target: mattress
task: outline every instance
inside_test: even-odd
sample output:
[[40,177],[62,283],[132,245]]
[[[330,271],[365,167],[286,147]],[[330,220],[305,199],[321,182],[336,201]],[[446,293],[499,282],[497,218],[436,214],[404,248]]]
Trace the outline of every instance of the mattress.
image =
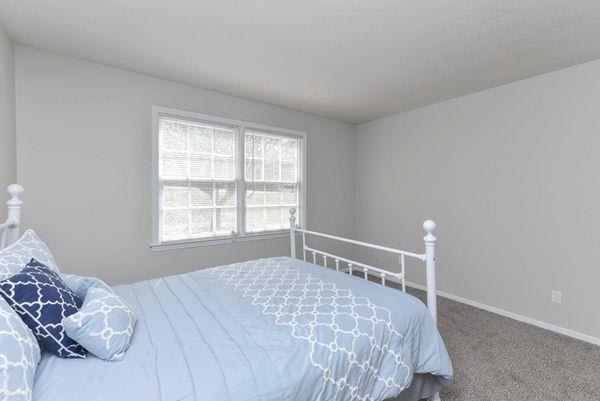
[[363,401],[386,400],[406,394],[423,395],[446,385],[452,377],[452,366],[439,333],[425,306],[417,299],[405,293],[299,260],[282,257],[240,263],[113,287],[131,305],[139,318],[130,348],[121,362],[105,362],[90,355],[85,359],[63,359],[48,354],[44,355],[36,373],[33,395],[35,401],[155,401],[275,401],[358,400]]

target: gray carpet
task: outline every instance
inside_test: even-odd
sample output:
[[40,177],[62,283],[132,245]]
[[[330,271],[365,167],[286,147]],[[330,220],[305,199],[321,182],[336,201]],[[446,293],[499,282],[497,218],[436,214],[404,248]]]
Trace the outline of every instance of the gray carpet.
[[[451,385],[441,393],[443,401],[561,401],[570,400],[577,401],[600,400],[600,347],[583,342],[466,305],[438,297],[439,328],[454,366],[455,377]],[[409,289],[409,293],[423,300],[426,295],[423,291]]]

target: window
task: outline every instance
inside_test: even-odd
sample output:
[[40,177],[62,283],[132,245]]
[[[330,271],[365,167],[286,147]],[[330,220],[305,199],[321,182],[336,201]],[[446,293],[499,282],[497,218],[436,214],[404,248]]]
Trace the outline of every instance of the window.
[[153,246],[181,244],[196,242],[230,242],[235,240],[271,236],[289,231],[289,209],[294,206],[297,210],[297,225],[301,222],[304,215],[304,151],[305,133],[162,108],[156,106],[153,111],[154,149],[154,221]]
[[159,121],[160,152],[159,157],[159,174],[162,218],[161,223],[161,242],[194,238],[203,238],[229,234],[236,231],[235,152],[236,128],[187,121],[168,116],[160,116]]
[[289,229],[289,208],[298,207],[299,201],[298,193],[299,183],[299,156],[300,140],[296,137],[290,137],[261,132],[254,130],[245,130],[245,181],[246,187],[245,218],[245,228],[248,233]]

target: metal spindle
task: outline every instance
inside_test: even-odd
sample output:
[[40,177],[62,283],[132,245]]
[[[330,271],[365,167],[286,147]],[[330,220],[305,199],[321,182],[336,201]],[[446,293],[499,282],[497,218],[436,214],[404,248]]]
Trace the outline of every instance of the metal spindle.
[[402,291],[405,292],[406,292],[405,283],[405,255],[401,255],[400,257],[401,263],[402,283]]
[[327,267],[327,256],[325,255],[323,255],[323,263],[324,267],[328,268]]
[[303,260],[306,261],[306,234],[304,233],[302,233],[303,251]]
[[313,251],[312,253],[313,259],[313,263],[316,264],[316,252]]
[[366,281],[368,278],[368,270],[367,268],[363,268],[364,278]]
[[339,271],[339,259],[335,259],[335,263],[336,271]]
[[349,274],[352,275],[353,275],[353,265],[354,264],[350,263],[348,265],[349,270]]
[[289,209],[290,217],[289,215],[290,229],[290,254],[291,258],[296,258],[296,208],[291,208]]
[[384,287],[386,284],[385,275],[384,273],[380,273],[381,281],[381,283]]

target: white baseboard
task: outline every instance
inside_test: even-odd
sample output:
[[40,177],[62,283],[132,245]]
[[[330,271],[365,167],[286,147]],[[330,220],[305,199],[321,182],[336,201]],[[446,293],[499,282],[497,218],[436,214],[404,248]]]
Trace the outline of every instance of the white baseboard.
[[[596,345],[600,345],[600,338],[595,337],[582,333],[558,326],[531,318],[498,308],[452,294],[438,290],[438,295],[445,298],[481,309],[509,318],[536,326],[548,330]],[[426,291],[426,287],[419,284],[407,281],[406,286]]]

